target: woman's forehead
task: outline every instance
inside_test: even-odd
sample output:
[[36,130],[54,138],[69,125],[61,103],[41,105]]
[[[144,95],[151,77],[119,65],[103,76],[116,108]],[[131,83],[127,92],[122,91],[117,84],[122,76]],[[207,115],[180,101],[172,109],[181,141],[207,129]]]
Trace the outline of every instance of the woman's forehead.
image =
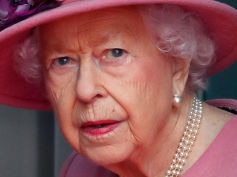
[[63,26],[68,25],[77,25],[78,29],[79,28],[93,27],[95,30],[97,26],[101,24],[105,25],[107,24],[109,25],[118,23],[122,24],[129,23],[129,24],[134,23],[137,21],[141,20],[141,17],[136,7],[137,6],[129,6],[127,7],[118,7],[110,8],[83,13],[70,16],[67,16],[51,22],[40,26],[44,28],[50,27],[48,28],[50,28],[54,25],[56,25],[67,31],[71,29],[69,28],[63,28]]
[[[108,40],[115,37],[124,36],[122,37],[129,36],[135,39],[139,33],[144,33],[144,28],[145,30],[144,24],[141,17],[138,12],[138,10],[134,7],[118,8],[113,8],[92,12],[76,15],[64,18],[42,26],[39,28],[40,36],[44,40],[50,43],[60,44],[61,39],[61,42],[71,40],[69,36],[79,37],[81,40],[86,39],[90,39],[91,42],[96,43],[106,42]],[[57,42],[50,40],[48,40],[48,38],[60,40]]]

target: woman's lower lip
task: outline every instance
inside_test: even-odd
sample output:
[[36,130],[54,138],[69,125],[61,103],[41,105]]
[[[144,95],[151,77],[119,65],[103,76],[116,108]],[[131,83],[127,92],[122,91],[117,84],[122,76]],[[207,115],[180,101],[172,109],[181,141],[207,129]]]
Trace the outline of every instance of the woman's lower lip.
[[112,131],[117,127],[118,127],[118,126],[120,122],[118,121],[100,121],[96,122],[88,122],[84,124],[83,125],[81,128],[83,132],[84,132],[93,136],[98,136],[106,134]]

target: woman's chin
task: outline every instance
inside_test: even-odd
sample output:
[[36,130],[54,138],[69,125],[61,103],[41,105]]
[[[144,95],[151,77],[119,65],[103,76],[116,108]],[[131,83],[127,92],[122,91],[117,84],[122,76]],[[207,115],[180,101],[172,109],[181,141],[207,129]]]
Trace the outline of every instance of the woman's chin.
[[108,126],[97,128],[98,129],[92,128],[80,129],[79,136],[79,148],[81,152],[80,152],[82,155],[87,157],[93,161],[104,166],[104,165],[114,163],[118,163],[128,158],[134,149],[134,140],[130,138],[130,133],[126,122],[118,122],[111,124]]
[[117,164],[122,162],[128,160],[134,150],[134,148],[132,144],[130,146],[129,143],[123,143],[121,144],[105,145],[103,146],[95,147],[81,148],[82,152],[81,151],[82,155],[88,158],[92,161],[103,166],[108,166],[112,164]]

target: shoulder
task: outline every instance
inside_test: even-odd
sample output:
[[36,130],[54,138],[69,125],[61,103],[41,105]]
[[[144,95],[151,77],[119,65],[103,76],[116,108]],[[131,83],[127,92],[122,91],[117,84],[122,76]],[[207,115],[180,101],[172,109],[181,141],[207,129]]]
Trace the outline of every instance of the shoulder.
[[[208,106],[209,111],[207,115],[209,116],[205,117],[206,121],[204,121],[205,126],[206,126],[204,131],[206,136],[210,136],[213,132],[215,132],[210,143],[210,146],[213,147],[213,150],[217,150],[219,148],[218,152],[222,152],[226,151],[230,152],[231,149],[236,150],[237,150],[237,141],[234,141],[236,137],[237,133],[237,100],[229,99],[221,99],[217,100],[212,100],[207,102],[208,104],[213,106]],[[227,149],[225,147],[227,146],[231,146]]]
[[237,131],[237,116],[234,116],[223,128],[222,130],[216,138],[204,153],[199,159],[183,176],[184,177],[204,177],[202,176],[209,177],[225,176],[228,177],[236,177],[237,175],[237,143],[236,139]]
[[[231,114],[218,110],[217,109],[214,118],[225,120],[221,123],[224,124],[217,129],[220,129],[214,137],[214,138],[208,146],[207,148],[197,161],[193,165],[189,170],[187,170],[183,177],[203,177],[201,176],[209,177],[224,176],[233,177],[237,176],[237,143],[236,139],[237,131],[237,115]],[[208,103],[225,110],[227,110],[233,113],[237,110],[237,100],[214,100],[208,102]],[[214,128],[209,128],[206,132],[205,136],[207,137],[211,132]],[[209,126],[211,124],[206,124]]]

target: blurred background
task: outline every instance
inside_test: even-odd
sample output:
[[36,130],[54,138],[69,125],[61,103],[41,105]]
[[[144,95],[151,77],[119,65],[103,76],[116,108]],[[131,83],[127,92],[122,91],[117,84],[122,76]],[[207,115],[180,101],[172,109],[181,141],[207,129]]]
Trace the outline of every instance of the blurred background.
[[[12,108],[0,105],[0,177],[57,177],[64,161],[72,150],[64,140],[54,119],[54,116],[52,112],[42,112]],[[231,67],[211,77],[209,83],[209,89],[205,92],[203,94],[204,99],[223,98],[233,98],[237,99],[237,61]],[[237,8],[237,0],[221,0],[225,2]]]

